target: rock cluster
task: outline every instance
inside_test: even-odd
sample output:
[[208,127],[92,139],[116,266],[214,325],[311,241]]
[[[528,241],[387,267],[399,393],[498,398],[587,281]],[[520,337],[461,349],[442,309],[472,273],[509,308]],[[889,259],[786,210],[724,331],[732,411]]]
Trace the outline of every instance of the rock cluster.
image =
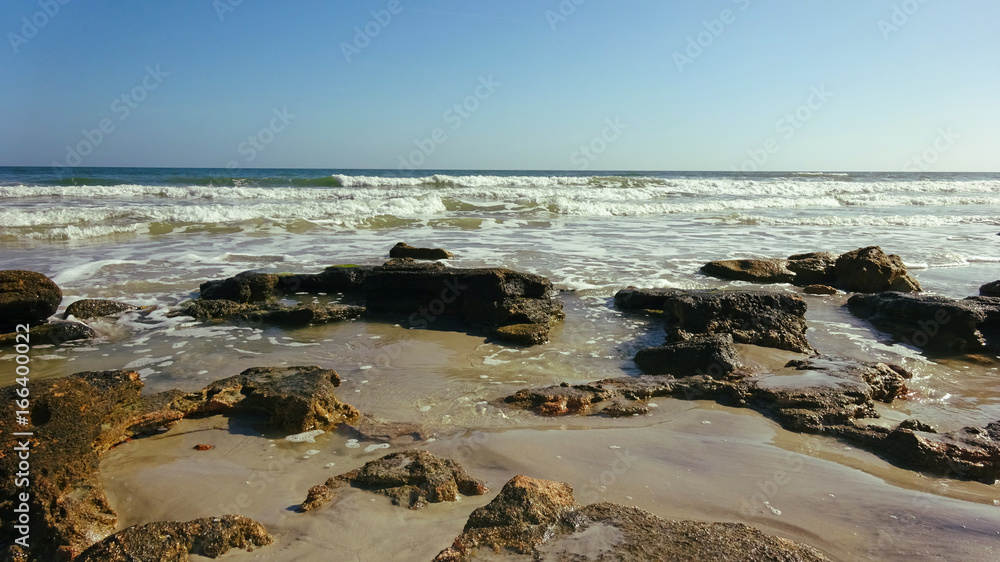
[[839,256],[826,252],[790,255],[787,259],[744,259],[715,261],[705,264],[701,269],[702,273],[724,279],[747,281],[757,283],[791,283],[804,287],[818,285],[838,287],[848,292],[875,293],[884,291],[919,292],[921,288],[918,282],[908,274],[905,266],[898,255],[887,254],[877,245],[848,252]]
[[[645,561],[670,560],[752,560],[823,561],[828,559],[815,549],[766,534],[746,525],[734,523],[707,523],[691,521],[669,521],[637,508],[605,503],[580,506],[574,499],[571,487],[567,484],[518,475],[506,483],[495,499],[471,514],[461,535],[435,558],[435,562],[455,562],[476,559],[481,552],[488,559],[500,558],[520,559],[594,561],[606,560]],[[582,551],[579,543],[587,538],[596,539],[586,542],[590,547]]]
[[[245,272],[228,279],[208,282],[201,285],[201,300],[188,305],[182,312],[199,318],[256,318],[268,323],[281,319],[306,317],[303,307],[279,308],[266,303],[276,295],[291,295],[302,293],[344,294],[363,303],[367,313],[401,315],[412,327],[427,327],[444,315],[457,316],[467,325],[485,330],[496,338],[526,345],[547,342],[551,323],[563,317],[561,302],[552,298],[552,287],[549,280],[541,276],[500,268],[449,268],[440,263],[423,263],[404,258],[379,266],[333,266],[317,274],[272,274]],[[324,318],[341,318],[358,314],[360,309],[336,309]],[[222,304],[206,304],[213,300]]]
[[[30,450],[32,492],[27,508],[33,524],[32,543],[38,545],[37,559],[72,559],[98,539],[115,532],[117,516],[107,500],[98,473],[99,456],[110,448],[133,437],[150,434],[185,417],[216,414],[264,413],[272,427],[293,433],[314,429],[330,429],[343,422],[356,422],[361,415],[352,406],[342,403],[333,392],[340,380],[335,371],[316,367],[276,367],[249,369],[239,375],[222,379],[193,394],[173,390],[143,397],[140,376],[132,371],[82,372],[64,378],[35,380],[27,384],[31,397],[30,422],[34,436],[17,438],[11,434],[23,430],[12,416],[0,416],[0,444],[5,452],[23,444]],[[15,485],[18,456],[0,454],[0,509],[11,514],[18,489]],[[13,528],[6,524],[0,530],[0,545],[11,556],[15,555]],[[20,384],[0,389],[0,399],[13,404]]]

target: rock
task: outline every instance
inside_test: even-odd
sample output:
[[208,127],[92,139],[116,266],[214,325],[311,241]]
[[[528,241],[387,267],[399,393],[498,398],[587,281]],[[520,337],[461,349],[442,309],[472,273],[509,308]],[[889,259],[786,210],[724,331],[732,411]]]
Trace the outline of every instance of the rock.
[[643,415],[649,413],[649,408],[646,404],[618,399],[613,399],[611,403],[603,408],[600,413],[609,417],[628,417],[638,415]]
[[794,280],[795,274],[786,268],[784,260],[768,259],[739,259],[733,260],[712,261],[702,266],[701,273],[723,279],[747,281],[757,283],[789,283]]
[[484,494],[489,491],[484,483],[468,475],[462,467],[452,460],[439,458],[426,451],[418,450],[410,450],[386,455],[350,472],[328,479],[324,485],[313,487],[300,507],[302,511],[313,510],[332,500],[336,489],[345,486],[351,486],[388,496],[394,505],[400,505],[419,510],[427,504],[458,500],[460,494],[468,496]]
[[358,318],[365,313],[364,307],[354,306],[309,304],[293,306],[274,303],[260,304],[244,304],[228,300],[193,300],[179,311],[169,315],[173,316],[182,315],[193,317],[200,320],[237,320],[268,325],[276,325],[297,327],[321,324]]
[[[342,294],[349,298],[362,298],[368,313],[406,315],[409,326],[420,328],[428,326],[444,315],[457,316],[466,324],[502,339],[524,344],[546,342],[550,324],[563,318],[562,303],[552,298],[552,287],[549,280],[541,276],[500,268],[478,268],[470,269],[448,268],[437,262],[431,264],[416,262],[409,258],[397,258],[382,266],[333,266],[318,274],[285,274],[265,279],[254,276],[267,275],[245,272],[230,279],[203,284],[203,299],[225,299],[240,304],[256,302],[251,294],[265,296],[272,290],[289,294],[307,293]],[[265,309],[244,309],[228,303],[211,309],[203,300],[190,304],[185,313],[198,317],[231,317],[273,310],[276,305],[265,305]],[[497,332],[497,328],[531,323],[538,326],[511,328]],[[256,291],[241,288],[251,281],[258,282]],[[306,313],[298,309],[292,317],[297,319]]]
[[[134,437],[151,434],[185,417],[218,413],[268,413],[272,425],[292,434],[314,428],[331,429],[339,423],[356,421],[360,415],[355,408],[339,401],[332,391],[340,382],[336,372],[315,367],[251,368],[236,376],[218,381],[195,393],[172,391],[143,396],[140,375],[132,371],[85,372],[58,379],[32,380],[27,386],[31,400],[29,420],[33,437],[14,437],[11,433],[25,430],[23,425],[15,425],[15,416],[0,416],[0,446],[7,452],[26,442],[31,454],[31,496],[28,503],[32,526],[33,560],[71,559],[85,548],[116,530],[117,516],[107,501],[98,472],[99,456],[112,447]],[[0,455],[0,508],[9,513],[19,489],[14,487],[18,455]],[[15,536],[11,526],[0,527],[0,549],[9,550]],[[21,386],[17,384],[0,389],[0,400],[12,405]]]
[[548,336],[550,329],[549,324],[536,324],[525,323],[502,326],[496,329],[495,334],[497,338],[516,343],[528,346],[544,343],[548,340]]
[[110,316],[127,311],[138,310],[140,307],[116,301],[99,299],[83,299],[70,304],[65,311],[64,318],[72,316],[82,320],[99,317]]
[[[28,503],[32,527],[31,539],[33,560],[71,559],[97,539],[103,538],[116,530],[117,518],[105,495],[98,474],[98,456],[112,446],[131,436],[130,427],[138,421],[146,407],[140,394],[142,385],[138,373],[128,371],[81,372],[66,378],[35,380],[28,383],[31,401],[30,428],[14,425],[14,415],[0,416],[0,440],[4,451],[12,451],[20,443],[29,445],[31,468],[31,496]],[[24,490],[14,487],[18,459],[16,454],[0,455],[0,507],[6,513],[11,513],[16,492]],[[0,395],[6,404],[13,404],[19,384],[2,388]],[[5,524],[0,531],[0,545],[7,547],[15,537],[11,527]],[[35,434],[31,437],[13,437],[10,433],[27,429]]]
[[979,290],[979,294],[983,296],[1000,297],[1000,280],[982,285]]
[[811,347],[805,337],[806,327],[805,318],[806,302],[796,295],[762,291],[737,291],[658,289],[624,289],[614,296],[616,304],[623,308],[647,308],[663,310],[667,324],[668,342],[684,341],[698,335],[731,334],[734,342],[759,345],[799,352],[812,352]]
[[465,560],[478,548],[488,548],[499,553],[506,551],[523,554],[530,554],[535,546],[543,542],[550,531],[558,522],[561,516],[573,510],[576,504],[572,494],[572,488],[567,484],[517,475],[506,483],[498,495],[488,504],[475,510],[470,516],[461,535],[456,539],[451,547],[441,552],[434,560],[439,561]]
[[315,366],[293,367],[263,367],[247,369],[238,375],[219,380],[199,391],[187,394],[173,401],[170,408],[181,412],[185,417],[221,414],[262,413],[268,416],[270,425],[291,434],[300,433],[315,429],[331,429],[342,423],[354,423],[360,419],[360,413],[354,407],[340,401],[333,390],[340,385],[340,378],[336,371]]
[[193,448],[198,451],[205,451],[210,450],[215,447],[214,446],[209,444],[198,444],[193,447]]
[[804,287],[803,291],[808,294],[819,295],[834,295],[838,293],[837,289],[833,287],[827,285],[817,284],[812,284]]
[[17,270],[1,270],[0,275],[0,332],[14,331],[16,324],[40,324],[55,313],[62,299],[62,291],[53,281],[43,274],[31,271]]
[[884,292],[879,294],[851,296],[847,305],[853,314],[870,322],[878,329],[888,332],[908,344],[930,351],[955,354],[961,354],[983,349],[987,343],[979,328],[993,322],[1000,313],[1000,299],[996,302],[991,301],[994,297],[975,297],[959,301],[939,296],[916,295],[894,292]]
[[187,522],[158,522],[133,526],[116,533],[93,545],[76,558],[75,562],[184,562],[189,560],[189,553],[215,559],[233,548],[250,551],[273,543],[273,538],[260,523],[239,515],[224,515],[220,517],[203,518]]
[[449,259],[455,256],[452,253],[443,249],[420,248],[407,245],[406,243],[400,242],[391,249],[389,255],[393,258],[410,258],[424,260],[430,260]]
[[645,374],[656,375],[671,375],[675,377],[683,377],[709,373],[713,376],[726,375],[735,370],[739,365],[737,354],[731,334],[720,334],[709,336],[695,337],[687,341],[668,343],[662,346],[646,348],[639,351],[635,357],[636,364]]
[[837,258],[835,269],[838,286],[846,291],[866,293],[876,293],[884,291],[917,292],[922,290],[917,280],[908,275],[904,264],[898,255],[886,255],[879,246],[872,246],[845,253]]
[[789,256],[786,267],[795,274],[794,285],[805,286],[817,284],[828,285],[833,285],[836,281],[835,267],[837,256],[828,252],[815,252]]
[[[28,334],[29,341],[32,345],[45,344],[61,345],[66,342],[91,339],[97,336],[96,332],[90,327],[78,322],[57,321],[32,327]],[[0,335],[0,347],[13,346],[24,341],[23,332],[19,340],[17,331]]]
[[489,551],[488,559],[503,557],[520,560],[526,555],[536,560],[560,560],[589,561],[615,560],[636,561],[682,560],[781,560],[828,561],[819,551],[787,540],[767,535],[749,526],[735,523],[705,523],[690,521],[667,521],[640,509],[607,503],[578,506],[572,494],[572,488],[566,484],[518,475],[508,482],[494,500],[472,513],[461,535],[435,558],[435,562],[456,562],[478,558],[477,551]]
[[954,478],[976,480],[991,485],[1000,480],[1000,420],[989,424],[985,428],[969,427],[939,435],[925,424],[908,419],[886,436],[884,447],[892,453],[893,457],[908,465],[927,469]]
[[233,301],[240,303],[252,303],[268,301],[275,294],[279,280],[279,276],[275,274],[247,271],[230,278],[219,281],[210,281],[200,284],[201,299],[210,300],[216,300],[221,299]]
[[[893,430],[868,423],[880,417],[874,402],[890,403],[908,393],[906,381],[913,376],[900,366],[823,357],[789,362],[785,369],[772,373],[755,373],[741,368],[722,378],[698,375],[680,379],[668,376],[621,377],[577,385],[564,384],[538,389],[524,389],[499,401],[510,406],[533,410],[542,415],[588,414],[623,415],[642,412],[647,406],[638,401],[665,396],[690,400],[713,400],[725,406],[749,407],[773,419],[787,430],[836,437],[872,452],[899,466],[960,479],[973,479],[991,484],[1000,478],[1000,420],[978,429],[970,427],[940,435],[920,420],[906,420]],[[598,407],[607,402],[607,414]],[[631,401],[636,409],[630,412],[627,406]]]
[[407,444],[427,439],[426,430],[422,426],[413,423],[387,422],[365,413],[357,423],[349,428],[360,440],[375,441],[397,445]]

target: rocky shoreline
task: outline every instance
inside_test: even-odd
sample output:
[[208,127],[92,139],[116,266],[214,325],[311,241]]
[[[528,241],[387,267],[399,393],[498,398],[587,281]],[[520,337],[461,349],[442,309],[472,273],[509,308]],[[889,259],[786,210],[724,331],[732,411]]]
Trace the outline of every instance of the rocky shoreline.
[[[500,409],[529,410],[543,416],[628,417],[648,413],[651,397],[709,401],[758,411],[792,432],[833,437],[872,452],[896,466],[955,479],[995,483],[1000,477],[1000,422],[941,433],[916,418],[886,425],[878,409],[908,396],[910,373],[899,365],[826,356],[807,340],[806,300],[794,293],[755,289],[691,290],[628,287],[613,296],[619,310],[663,320],[664,343],[638,350],[633,361],[643,374],[523,390],[491,400]],[[116,445],[164,431],[181,420],[214,415],[253,417],[266,427],[288,434],[330,431],[342,425],[361,431],[412,435],[414,446],[425,441],[419,426],[375,423],[335,394],[341,377],[329,367],[280,365],[247,369],[191,392],[175,390],[143,395],[141,376],[133,370],[93,371],[29,382],[33,436],[28,439],[33,473],[31,498],[21,502],[13,475],[19,470],[16,455],[0,455],[0,508],[8,513],[23,502],[35,526],[33,542],[41,546],[29,553],[16,544],[12,528],[0,530],[0,544],[10,560],[187,560],[190,553],[215,558],[231,549],[264,548],[274,540],[263,525],[236,513],[184,522],[166,521],[121,529],[98,476],[99,458]],[[546,344],[553,328],[565,315],[548,278],[504,268],[457,268],[441,262],[455,257],[444,249],[416,248],[400,242],[383,265],[340,265],[314,273],[268,273],[252,271],[201,284],[198,297],[169,312],[203,321],[292,328],[386,317],[406,327],[458,329],[491,341],[528,347]],[[569,556],[575,536],[599,534],[608,538],[606,555],[628,560],[681,559],[704,560],[736,556],[749,550],[768,560],[826,560],[820,551],[737,524],[663,520],[643,510],[609,503],[576,504],[569,484],[517,475],[487,505],[472,512],[462,534],[435,560],[466,560],[482,549],[511,556]],[[807,294],[855,293],[845,305],[851,313],[933,357],[996,352],[1000,313],[999,281],[982,286],[981,295],[959,300],[916,294],[922,289],[897,257],[872,246],[838,256],[820,252],[773,260],[730,260],[706,263],[703,274],[756,284],[791,283]],[[302,511],[312,511],[335,500],[345,487],[371,490],[411,509],[489,492],[485,482],[467,474],[456,462],[416,448],[385,456],[303,492]],[[86,321],[109,316],[142,315],[147,309],[124,302],[88,298],[71,304],[59,320],[51,320],[62,300],[61,288],[42,274],[26,271],[0,271],[0,346],[16,346],[18,324],[31,324],[30,341],[57,344],[99,337]],[[800,355],[779,368],[746,367],[742,346],[770,348]],[[5,452],[22,442],[10,416],[0,420]],[[0,389],[0,399],[15,401],[19,384]]]

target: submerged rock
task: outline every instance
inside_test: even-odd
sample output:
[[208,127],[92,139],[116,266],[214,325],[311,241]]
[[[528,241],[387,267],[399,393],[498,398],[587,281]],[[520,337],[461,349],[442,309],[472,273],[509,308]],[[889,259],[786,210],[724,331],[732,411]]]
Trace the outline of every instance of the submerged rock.
[[455,257],[452,253],[446,250],[438,248],[434,249],[430,248],[422,248],[410,246],[403,242],[399,242],[390,250],[389,254],[391,258],[410,258],[422,260],[430,260],[449,259]]
[[390,454],[369,462],[362,467],[338,476],[329,478],[325,484],[310,488],[307,499],[300,506],[301,511],[311,511],[333,500],[335,490],[347,485],[388,496],[394,505],[399,505],[414,509],[421,509],[425,504],[457,500],[460,493],[467,496],[482,495],[489,491],[485,483],[468,475],[463,468],[454,461],[437,457],[426,451],[410,450]]
[[699,335],[730,334],[735,342],[771,347],[799,352],[811,352],[812,348],[806,339],[805,301],[797,295],[762,291],[736,291],[657,289],[640,289],[630,288],[619,291],[615,296],[615,302],[621,308],[662,310],[667,323],[668,342],[684,341]]
[[365,313],[364,307],[334,304],[330,305],[310,304],[293,306],[274,303],[262,304],[246,304],[221,299],[219,300],[195,300],[172,316],[181,315],[190,316],[199,320],[235,320],[267,325],[274,325],[298,327],[322,324],[359,318]]
[[249,551],[273,543],[273,538],[260,523],[239,515],[224,515],[220,517],[208,517],[186,522],[157,522],[132,526],[116,533],[93,545],[76,558],[76,562],[184,562],[189,560],[189,553],[216,559],[232,549],[243,549]]
[[791,283],[795,278],[795,274],[787,268],[785,260],[771,259],[737,259],[731,260],[712,261],[702,266],[701,272],[707,275],[724,279],[748,281],[758,283]]
[[279,276],[275,274],[248,271],[224,280],[209,281],[201,284],[200,288],[202,300],[216,300],[221,299],[233,301],[240,303],[253,303],[267,301],[275,295],[279,280]]
[[[28,333],[28,340],[31,345],[49,344],[60,345],[66,342],[91,339],[97,336],[97,332],[83,323],[75,322],[58,321],[34,326]],[[23,333],[14,332],[0,335],[0,347],[14,345],[25,342]]]
[[907,343],[929,351],[960,354],[982,350],[987,343],[980,329],[1000,323],[1000,299],[993,297],[972,297],[961,301],[939,296],[917,295],[894,292],[884,292],[871,295],[854,295],[848,301],[847,305],[853,314],[870,322],[878,329],[886,331]]
[[[815,549],[766,534],[746,525],[734,523],[705,523],[690,521],[669,521],[637,508],[604,503],[581,506],[574,499],[571,487],[567,484],[518,475],[509,481],[490,503],[474,511],[468,520],[462,534],[435,558],[435,562],[455,562],[475,559],[481,550],[489,560],[499,556],[521,559],[527,554],[536,560],[598,561],[603,560],[648,561],[665,560],[755,560],[820,561],[828,559]],[[585,541],[589,548],[581,549],[580,541]]]
[[110,316],[123,312],[137,310],[141,308],[137,306],[117,301],[99,299],[83,299],[72,303],[65,309],[64,318],[72,316],[82,320],[99,317]]
[[915,292],[922,291],[919,282],[910,276],[900,257],[894,254],[886,255],[879,246],[870,246],[842,254],[836,261],[835,270],[838,285],[846,291],[866,293],[876,293],[884,291]]
[[[6,452],[24,445],[30,452],[31,466],[30,483],[32,494],[27,502],[32,528],[32,560],[72,559],[92,543],[116,531],[117,516],[107,500],[98,472],[99,456],[112,447],[134,437],[150,434],[185,417],[218,413],[266,413],[272,425],[290,434],[317,427],[329,429],[342,422],[353,422],[360,417],[356,409],[339,401],[332,391],[340,381],[335,372],[315,367],[252,368],[236,376],[218,381],[195,393],[169,391],[143,397],[140,375],[132,371],[106,371],[78,373],[67,377],[26,382],[31,404],[25,420],[0,415],[0,444]],[[0,509],[11,514],[19,488],[15,488],[18,454],[0,455]],[[0,547],[14,557],[14,530],[9,524],[0,527]],[[0,389],[0,400],[12,405],[23,385],[16,384]],[[13,436],[14,432],[32,431],[32,436]]]
[[49,277],[37,272],[21,270],[0,270],[0,331],[13,331],[17,324],[40,324],[55,313],[62,299],[62,291]]

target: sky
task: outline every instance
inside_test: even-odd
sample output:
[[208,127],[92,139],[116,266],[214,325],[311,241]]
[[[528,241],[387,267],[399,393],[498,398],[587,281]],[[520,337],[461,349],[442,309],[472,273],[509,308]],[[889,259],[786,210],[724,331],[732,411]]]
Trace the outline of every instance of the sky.
[[994,0],[539,0],[412,0],[344,1],[188,0],[149,2],[58,0],[7,0],[0,16],[5,45],[0,45],[0,165],[121,166],[243,168],[326,168],[592,170],[1000,171],[1000,43],[996,33],[1000,4]]

